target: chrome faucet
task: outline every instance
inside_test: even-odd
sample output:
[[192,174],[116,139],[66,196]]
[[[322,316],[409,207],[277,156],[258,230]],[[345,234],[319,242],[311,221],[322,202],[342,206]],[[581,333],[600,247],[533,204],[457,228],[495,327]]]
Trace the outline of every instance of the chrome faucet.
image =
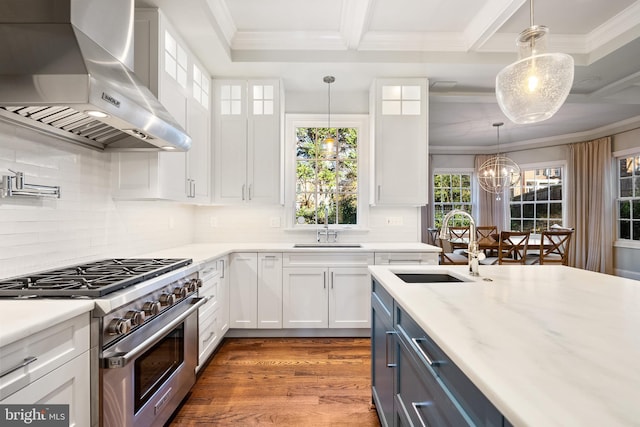
[[439,237],[441,240],[445,239],[449,239],[449,222],[452,217],[457,214],[468,217],[470,221],[468,251],[468,258],[469,274],[472,276],[479,276],[479,261],[485,258],[484,253],[480,251],[476,238],[476,226],[473,217],[465,211],[458,209],[454,209],[446,214],[443,220]]
[[329,243],[329,236],[332,236],[332,243],[335,243],[337,240],[338,230],[329,230],[328,215],[329,217],[329,207],[327,204],[324,209],[325,213],[325,220],[324,224],[323,229],[317,229],[317,242],[320,243],[321,241],[321,236],[325,236],[325,243]]

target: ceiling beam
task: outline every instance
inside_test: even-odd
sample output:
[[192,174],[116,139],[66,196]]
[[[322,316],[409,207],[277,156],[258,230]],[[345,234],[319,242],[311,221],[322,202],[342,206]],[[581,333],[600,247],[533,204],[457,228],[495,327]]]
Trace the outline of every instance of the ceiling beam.
[[340,23],[340,32],[348,49],[357,50],[364,33],[369,25],[370,17],[372,6],[374,0],[343,0],[343,4]]
[[467,45],[467,49],[474,51],[482,47],[527,0],[488,0],[479,12],[465,29],[464,34]]

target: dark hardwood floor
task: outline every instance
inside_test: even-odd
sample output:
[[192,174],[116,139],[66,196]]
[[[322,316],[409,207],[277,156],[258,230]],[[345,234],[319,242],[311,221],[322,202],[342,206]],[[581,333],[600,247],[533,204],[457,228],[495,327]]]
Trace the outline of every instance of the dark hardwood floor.
[[287,426],[379,426],[378,417],[371,403],[370,338],[283,338],[249,339],[226,339],[197,379],[197,383],[172,420],[169,426],[221,426],[232,425],[243,426],[264,425]]

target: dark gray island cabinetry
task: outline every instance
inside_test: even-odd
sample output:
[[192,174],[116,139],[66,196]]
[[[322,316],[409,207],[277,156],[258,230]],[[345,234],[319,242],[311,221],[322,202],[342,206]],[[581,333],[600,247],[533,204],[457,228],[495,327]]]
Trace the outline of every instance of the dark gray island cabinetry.
[[375,278],[372,282],[372,392],[374,402],[383,426],[461,426],[470,425],[499,427],[508,424],[503,416],[417,324],[383,287]]

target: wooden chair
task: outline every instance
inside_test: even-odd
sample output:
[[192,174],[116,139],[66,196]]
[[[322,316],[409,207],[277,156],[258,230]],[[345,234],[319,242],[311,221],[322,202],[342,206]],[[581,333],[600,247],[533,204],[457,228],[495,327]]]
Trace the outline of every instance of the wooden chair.
[[460,249],[467,249],[468,245],[469,234],[470,226],[453,226],[449,228],[449,234],[450,240],[464,240],[467,242],[451,242],[453,252]]
[[[479,244],[488,243],[492,243],[497,242],[492,235],[496,235],[498,234],[496,226],[476,226],[476,239]],[[491,253],[484,252],[488,255],[494,255]],[[490,252],[494,252],[491,249]]]
[[438,245],[439,234],[440,230],[437,228],[433,227],[429,227],[428,229],[427,227],[427,238],[428,242],[427,243],[435,246]]
[[501,265],[506,264],[527,264],[526,254],[528,247],[528,241],[530,236],[530,232],[507,231],[503,231],[500,233],[499,246],[497,257],[488,257],[480,263],[486,265],[497,264]]
[[438,243],[442,250],[440,253],[440,265],[468,265],[468,256],[458,253],[454,253],[452,246],[450,242],[437,239]]
[[573,232],[572,230],[546,230],[541,233],[539,264],[557,264],[568,265],[569,246]]

